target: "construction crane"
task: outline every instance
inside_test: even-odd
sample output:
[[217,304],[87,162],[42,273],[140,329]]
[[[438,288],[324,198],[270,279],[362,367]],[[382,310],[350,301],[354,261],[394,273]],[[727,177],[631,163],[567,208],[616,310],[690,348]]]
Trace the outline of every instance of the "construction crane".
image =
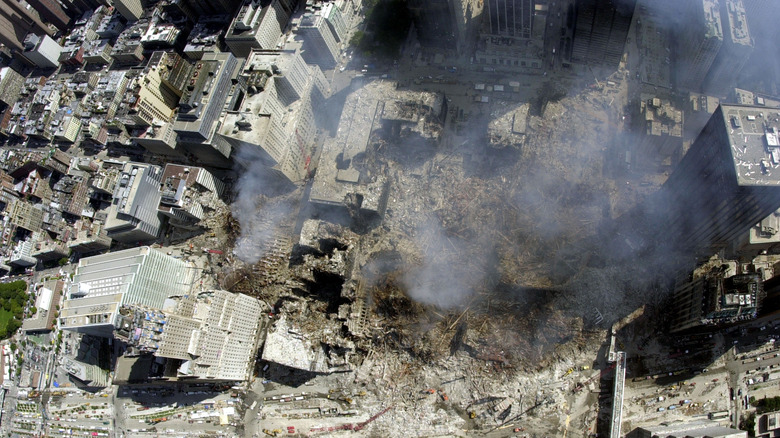
[[607,373],[614,369],[616,367],[616,363],[614,362],[604,369],[599,373],[591,377],[585,381],[577,383],[577,384],[573,390],[575,393],[581,390],[597,378],[601,378]]
[[344,424],[337,426],[325,427],[311,428],[310,432],[314,433],[323,432],[330,432],[344,430],[360,431],[379,417],[387,412],[394,407],[391,405],[371,417],[365,421],[360,423],[355,424],[351,423]]

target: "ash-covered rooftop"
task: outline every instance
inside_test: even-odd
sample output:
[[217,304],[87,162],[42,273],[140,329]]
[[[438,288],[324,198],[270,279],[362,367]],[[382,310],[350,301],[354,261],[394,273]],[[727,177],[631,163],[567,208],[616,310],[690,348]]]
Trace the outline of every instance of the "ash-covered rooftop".
[[780,186],[780,110],[761,107],[733,105],[722,105],[722,111],[727,130],[738,181],[739,185],[768,186]]

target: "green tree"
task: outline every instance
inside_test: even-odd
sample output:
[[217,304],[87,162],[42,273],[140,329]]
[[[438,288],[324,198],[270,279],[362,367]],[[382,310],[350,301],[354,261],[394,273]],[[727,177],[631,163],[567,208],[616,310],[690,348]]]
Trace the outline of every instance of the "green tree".
[[748,436],[753,437],[755,436],[755,413],[751,413],[747,418],[743,419],[740,425],[740,429],[748,432]]
[[355,31],[349,41],[350,45],[357,48],[361,47],[362,44],[364,40],[365,34],[362,30],[357,30],[356,33]]
[[17,344],[12,342],[10,345],[10,348],[12,352],[15,352],[17,349]]
[[36,314],[38,309],[34,306],[33,305],[30,309],[30,313],[33,315],[35,315]]
[[63,266],[68,264],[69,261],[67,257],[62,257],[58,262],[59,266]]

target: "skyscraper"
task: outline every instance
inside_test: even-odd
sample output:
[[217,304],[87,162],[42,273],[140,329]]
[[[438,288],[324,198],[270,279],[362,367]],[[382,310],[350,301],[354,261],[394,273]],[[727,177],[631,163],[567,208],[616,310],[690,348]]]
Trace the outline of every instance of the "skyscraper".
[[253,0],[247,0],[242,5],[238,13],[231,24],[225,36],[225,41],[231,52],[238,57],[247,57],[252,49],[261,49],[270,50],[275,48],[290,17],[279,0],[273,0],[269,3]]
[[23,56],[37,66],[43,68],[54,68],[60,65],[58,61],[62,48],[58,43],[47,35],[40,36],[33,34],[29,34],[23,42],[24,46]]
[[245,295],[218,290],[185,295],[171,300],[176,302],[168,311],[138,306],[128,306],[122,309],[122,324],[115,334],[136,349],[143,352],[153,352],[156,357],[168,359],[167,369],[171,371],[169,376],[192,379],[230,381],[242,381],[251,379],[262,327],[258,316],[264,310],[258,300]]
[[27,0],[27,3],[37,11],[43,20],[55,26],[59,31],[65,31],[71,23],[72,18],[66,9],[59,3],[55,0]]
[[114,0],[114,5],[116,9],[122,17],[131,22],[136,21],[143,15],[143,7],[140,0]]
[[297,30],[297,33],[303,37],[303,50],[302,55],[308,64],[315,64],[325,69],[334,67],[338,61],[340,47],[334,34],[323,16],[318,13],[307,13],[302,18]]
[[161,309],[166,298],[172,295],[183,295],[189,292],[193,278],[193,270],[189,269],[185,262],[145,246],[81,259],[69,288],[60,317],[60,328],[67,330],[71,330],[99,336],[111,336],[118,320],[119,310],[122,305],[142,305]]
[[112,205],[109,209],[105,225],[108,236],[118,241],[132,244],[141,241],[146,241],[154,239],[158,236],[162,223],[157,211],[160,198],[159,190],[161,179],[162,169],[157,166],[140,163],[127,163],[124,167],[113,195]]
[[689,253],[710,254],[727,247],[750,228],[780,207],[780,112],[764,107],[722,104],[716,110],[687,153],[658,192],[645,201],[624,225],[623,230],[643,228],[647,241],[655,241],[658,245],[667,244]]
[[575,62],[616,67],[622,58],[630,24],[632,19],[635,5],[635,0],[622,1],[618,0],[575,0],[575,25],[573,37],[571,59]]
[[724,41],[705,80],[704,89],[708,94],[723,96],[733,89],[736,83],[737,77],[752,53],[754,45],[748,25],[742,0],[721,0],[721,18],[724,36]]
[[26,8],[21,2],[14,0],[2,0],[0,3],[0,43],[4,44],[10,48],[21,50],[23,49],[23,41],[27,34],[34,33],[40,36],[45,34],[51,36],[54,32],[43,23],[35,10],[31,8]]
[[690,90],[699,91],[723,43],[723,26],[720,11],[720,5],[718,0],[696,0],[689,3],[689,9],[684,16],[691,17],[690,21],[685,23],[682,34],[678,40],[680,41],[678,53],[678,86]]
[[669,328],[672,333],[709,327],[720,327],[755,319],[765,295],[760,273],[752,273],[735,275],[736,262],[730,262],[710,269],[700,274],[696,273],[693,279],[677,286],[672,297]]
[[531,38],[532,23],[534,12],[534,4],[533,0],[488,0],[486,7],[489,29],[489,33],[493,35],[523,38]]

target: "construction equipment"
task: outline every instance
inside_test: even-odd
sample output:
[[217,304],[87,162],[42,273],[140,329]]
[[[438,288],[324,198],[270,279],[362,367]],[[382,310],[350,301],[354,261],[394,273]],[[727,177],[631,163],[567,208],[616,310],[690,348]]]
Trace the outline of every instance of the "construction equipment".
[[572,392],[578,392],[597,378],[599,379],[612,370],[616,367],[616,363],[614,362],[604,369],[599,373],[595,375],[583,382],[578,382]]
[[338,426],[326,427],[311,428],[310,432],[314,433],[321,432],[331,432],[345,430],[359,431],[363,429],[379,417],[387,412],[394,407],[391,405],[371,417],[365,421],[360,423],[355,424],[351,423],[343,424]]
[[358,424],[356,428],[352,430],[358,431],[361,430],[367,426],[369,424],[374,421],[379,417],[387,412],[393,408],[393,406],[391,405],[368,419],[364,422]]

